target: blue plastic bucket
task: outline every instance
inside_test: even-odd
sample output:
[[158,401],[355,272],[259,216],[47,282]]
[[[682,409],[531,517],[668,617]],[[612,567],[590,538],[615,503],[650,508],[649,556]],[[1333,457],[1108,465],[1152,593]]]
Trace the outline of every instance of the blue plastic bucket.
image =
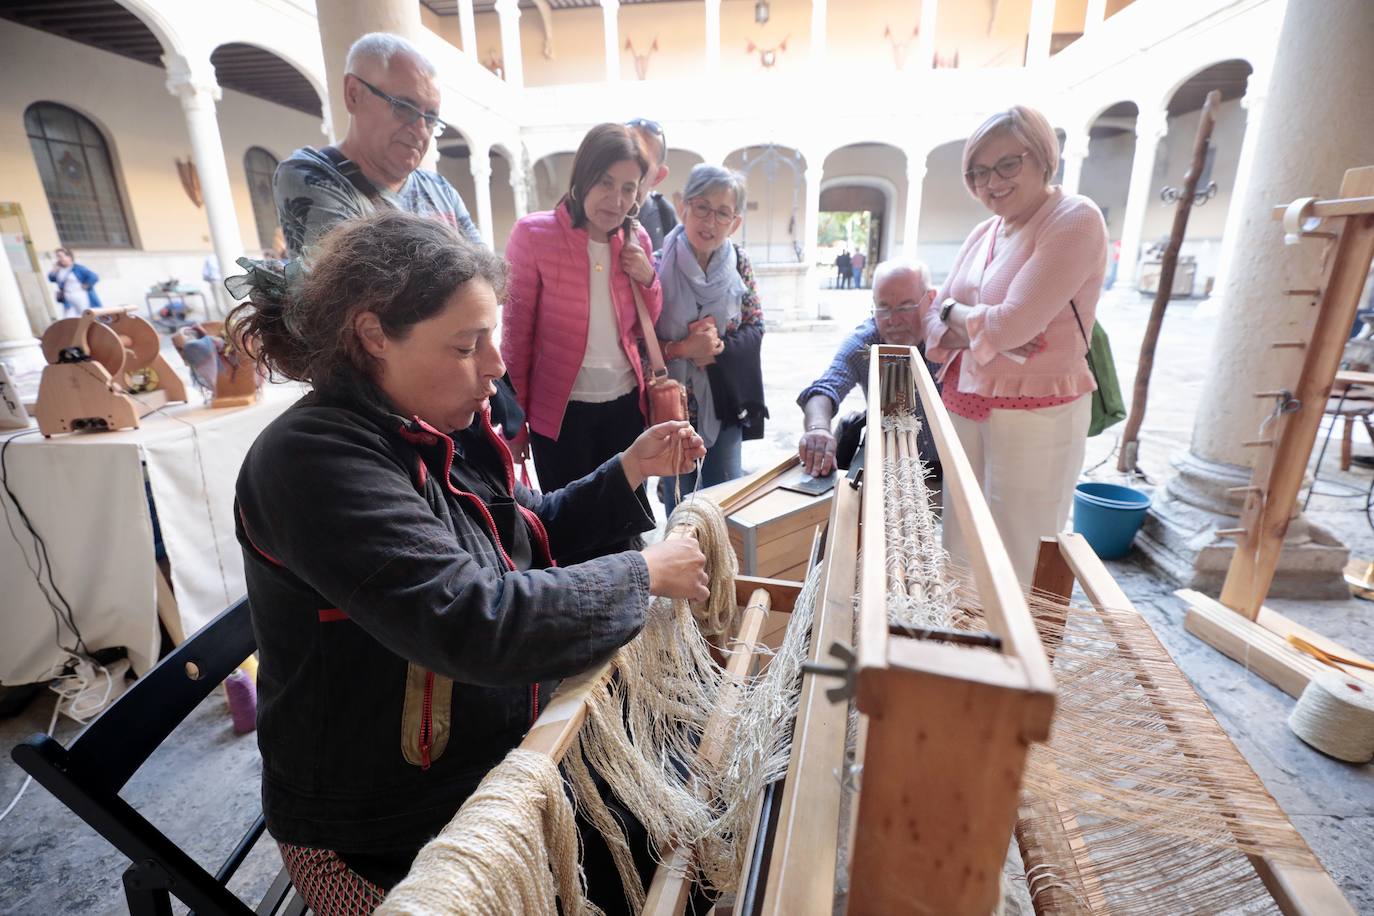
[[1129,487],[1102,482],[1084,482],[1075,487],[1073,530],[1083,535],[1101,559],[1118,559],[1127,555],[1151,502],[1151,496]]

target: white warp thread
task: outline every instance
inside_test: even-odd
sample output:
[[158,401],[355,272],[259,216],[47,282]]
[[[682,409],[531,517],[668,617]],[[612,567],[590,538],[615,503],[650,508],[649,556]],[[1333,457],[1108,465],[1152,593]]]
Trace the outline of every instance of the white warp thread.
[[1290,729],[1306,743],[1328,755],[1347,762],[1364,763],[1374,759],[1374,686],[1348,675],[1332,670],[1320,672],[1310,680],[1290,714],[1288,721]]

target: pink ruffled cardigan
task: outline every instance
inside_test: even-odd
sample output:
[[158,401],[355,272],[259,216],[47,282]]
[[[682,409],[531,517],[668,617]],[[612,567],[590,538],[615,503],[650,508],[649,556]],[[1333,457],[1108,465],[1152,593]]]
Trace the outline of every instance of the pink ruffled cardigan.
[[[939,318],[940,305],[948,296],[973,307],[967,321],[971,344],[959,364],[958,391],[990,397],[1075,397],[1093,391],[1096,386],[1083,354],[1087,350],[1069,302],[1074,302],[1090,340],[1106,265],[1108,241],[1104,220],[1097,206],[1085,196],[1065,195],[1057,186],[1037,212],[1010,236],[996,239],[996,256],[982,276],[981,296],[974,296],[974,284],[987,256],[987,236],[1000,222],[993,217],[978,225],[964,242],[944,286],[922,316],[928,360],[945,363],[961,351],[940,346],[948,327]],[[1044,333],[1046,348],[1021,364],[1000,354],[1018,347]]]

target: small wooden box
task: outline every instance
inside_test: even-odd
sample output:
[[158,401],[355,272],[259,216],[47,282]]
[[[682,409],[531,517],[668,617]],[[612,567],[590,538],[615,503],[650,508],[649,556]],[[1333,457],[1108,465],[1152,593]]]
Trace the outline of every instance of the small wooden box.
[[801,479],[804,473],[798,466],[784,473],[779,480],[779,486],[727,516],[731,543],[737,555],[741,574],[800,581],[804,576],[816,528],[825,526],[829,517],[833,491],[818,497],[784,489],[782,485]]

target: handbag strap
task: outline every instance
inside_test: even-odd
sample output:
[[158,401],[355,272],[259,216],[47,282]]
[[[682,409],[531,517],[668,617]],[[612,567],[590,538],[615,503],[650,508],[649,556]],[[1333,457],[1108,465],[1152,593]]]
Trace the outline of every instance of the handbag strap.
[[[668,373],[653,323],[649,315],[637,282],[632,277],[628,277],[635,302],[638,318],[648,354],[652,375],[655,379],[666,378]],[[626,244],[632,244],[629,234],[626,231]]]
[[1070,305],[1082,338],[1085,344],[1085,359],[1091,372],[1096,376],[1096,369],[1092,358],[1091,349],[1091,345],[1087,336],[1079,313],[1073,300],[1071,298]]

